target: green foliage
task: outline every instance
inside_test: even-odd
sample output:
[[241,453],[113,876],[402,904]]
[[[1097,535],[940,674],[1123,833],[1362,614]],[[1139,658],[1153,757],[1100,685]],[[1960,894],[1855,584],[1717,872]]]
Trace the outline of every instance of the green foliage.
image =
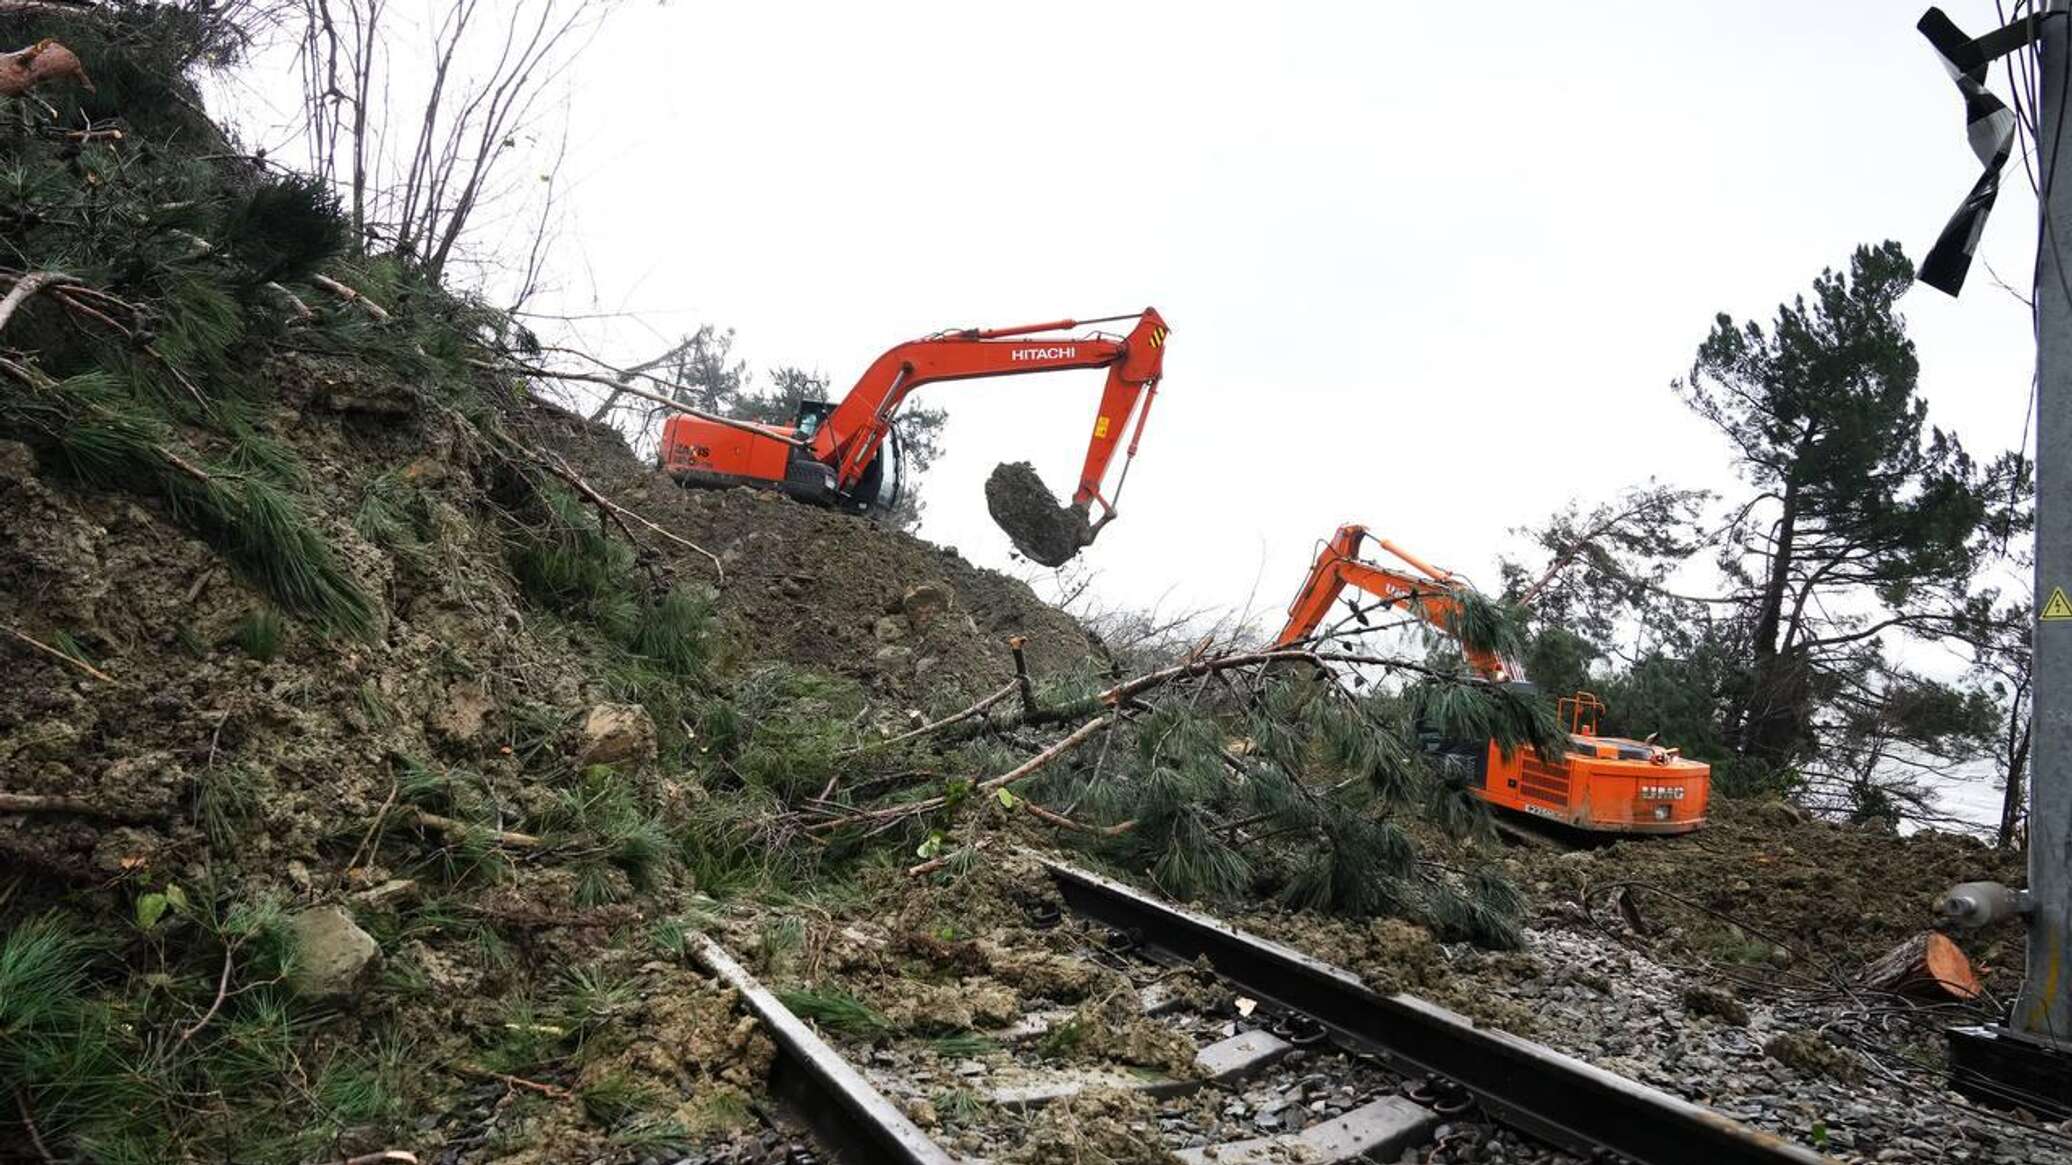
[[287,630],[278,613],[268,606],[252,610],[232,631],[232,641],[251,658],[263,662],[272,662],[277,657]]
[[[709,703],[700,718],[700,733],[711,758],[747,787],[770,792],[786,800],[820,790],[835,772],[837,761],[854,740],[851,725],[863,715],[869,703],[864,691],[852,681],[810,670],[772,664],[758,666],[740,679],[730,700]],[[861,763],[882,764],[892,759],[880,753]],[[859,762],[853,757],[845,762],[855,768]]]
[[838,989],[802,989],[776,992],[785,1007],[801,1017],[815,1021],[829,1030],[855,1039],[876,1039],[889,1033],[893,1026],[884,1016],[849,994]]
[[1428,883],[1425,918],[1445,941],[1465,941],[1496,949],[1515,949],[1522,945],[1523,936],[1519,921],[1525,910],[1524,896],[1512,884],[1490,869],[1472,871],[1459,886],[1443,879]]
[[1559,721],[1552,703],[1525,685],[1468,685],[1439,680],[1423,679],[1407,687],[1405,694],[1422,731],[1445,741],[1495,741],[1506,754],[1529,747],[1546,757],[1565,754],[1568,743],[1566,729]]
[[430,767],[406,756],[393,757],[399,801],[464,823],[467,829],[449,830],[425,858],[426,870],[448,885],[502,879],[511,859],[495,842],[494,832],[504,827],[501,809],[481,775],[465,769]]
[[622,1072],[613,1071],[602,1075],[578,1091],[577,1095],[586,1115],[592,1120],[608,1127],[619,1125],[662,1104],[663,1096],[657,1089]]
[[1000,1051],[1001,1045],[996,1041],[974,1032],[962,1031],[930,1038],[927,1042],[932,1052],[939,1057],[946,1059],[965,1059],[982,1057]]
[[598,516],[587,510],[575,495],[556,485],[542,485],[535,494],[540,507],[537,523],[521,531],[510,556],[514,573],[532,599],[551,609],[582,614],[603,624],[624,618],[612,605],[624,596],[634,559],[631,548],[609,536]]
[[406,1039],[386,1037],[376,1040],[368,1052],[348,1047],[324,1066],[317,1079],[315,1093],[330,1122],[337,1128],[367,1124],[392,1127],[402,1117],[407,1078],[415,1069],[412,1045]]
[[1392,913],[1424,919],[1477,941],[1500,945],[1513,941],[1520,900],[1495,892],[1477,893],[1464,909],[1425,873],[1408,822],[1419,819],[1453,838],[1490,837],[1487,810],[1448,755],[1417,743],[1408,723],[1418,713],[1443,720],[1480,750],[1492,739],[1566,741],[1552,726],[1551,710],[1532,693],[1444,678],[1430,680],[1401,697],[1357,701],[1323,676],[1269,676],[1232,708],[1205,701],[1160,703],[1141,713],[1127,733],[1131,759],[1089,771],[1062,769],[1039,778],[1022,792],[1046,804],[1067,804],[1081,821],[1120,825],[1116,836],[1090,843],[1124,870],[1146,874],[1162,891],[1175,897],[1221,899],[1270,894],[1292,908],[1366,916]]
[[570,969],[564,974],[563,1012],[570,1023],[585,1031],[594,1030],[638,1001],[638,993],[632,982],[598,966],[579,966]]
[[[1913,266],[1895,242],[1857,248],[1846,272],[1823,271],[1806,296],[1781,306],[1770,329],[1721,315],[1698,350],[1691,375],[1674,386],[1687,404],[1728,438],[1756,497],[1737,510],[1720,539],[1720,564],[1737,587],[1754,667],[1730,714],[1738,751],[1778,768],[1826,744],[1836,711],[1867,698],[1880,703],[1905,696],[1906,685],[1865,689],[1849,680],[1865,671],[1884,626],[1927,639],[1964,633],[1971,578],[2013,531],[2025,527],[2031,471],[2020,453],[2007,454],[1981,470],[1952,435],[1930,425],[1918,384],[1919,364],[1897,305],[1912,284]],[[1878,753],[1841,745],[1859,759]]]
[[692,676],[702,672],[709,658],[711,626],[714,610],[711,596],[706,592],[695,592],[680,586],[670,589],[658,603],[643,606],[636,617],[628,639],[629,650],[660,665],[664,670],[675,676]]
[[1526,673],[1541,690],[1559,697],[1593,689],[1590,667],[1593,660],[1604,654],[1581,636],[1560,625],[1543,624],[1531,638],[1529,646],[1522,658]]
[[[557,792],[555,803],[541,824],[554,833],[568,835],[573,843],[624,871],[636,890],[650,889],[667,869],[675,847],[667,829],[651,809],[644,804],[636,786],[609,766],[594,765],[584,768],[574,786]],[[602,893],[593,886],[593,898]],[[609,894],[597,899],[608,902]]]
[[932,1098],[932,1103],[942,1121],[948,1126],[955,1127],[971,1125],[985,1113],[985,1101],[976,1091],[966,1088],[954,1088],[936,1092]]
[[1505,659],[1516,659],[1523,655],[1527,646],[1526,614],[1522,609],[1486,596],[1469,587],[1460,587],[1453,592],[1457,603],[1446,619],[1445,631],[1449,644],[1467,652],[1492,655]]
[[168,425],[126,391],[123,382],[106,372],[95,372],[0,395],[0,429],[25,436],[44,450],[59,467],[89,485],[155,494],[165,500],[174,517],[213,545],[238,572],[287,612],[310,618],[325,630],[364,635],[374,626],[374,606],[291,496],[261,475],[197,466],[193,457],[174,453]]
[[337,197],[327,182],[307,174],[270,175],[249,190],[228,215],[221,233],[230,254],[244,267],[250,283],[302,279],[344,251],[349,241],[349,226],[340,210]]
[[241,763],[211,766],[198,778],[196,786],[196,816],[203,826],[212,847],[221,854],[236,853],[239,835],[257,816],[262,775]]
[[355,531],[370,543],[388,549],[408,558],[421,549],[425,524],[421,510],[422,496],[399,466],[377,474],[364,487],[352,521]]
[[370,679],[362,682],[355,691],[355,700],[369,727],[379,730],[393,726],[396,719],[395,711],[374,680]]
[[[120,945],[91,941],[51,915],[18,920],[0,939],[0,1078],[9,1082],[11,1100],[30,1112],[45,1143],[62,1159],[126,1162],[209,1159],[226,1155],[222,1111],[237,1111],[237,1159],[281,1163],[307,1159],[318,1150],[312,1130],[326,1136],[348,1123],[381,1125],[397,1118],[410,1065],[407,1050],[393,1041],[376,1041],[368,1051],[327,1051],[309,1042],[311,1024],[279,983],[292,966],[293,944],[279,901],[219,899],[214,889],[167,886],[137,896],[139,935]],[[281,1090],[279,1081],[299,1070],[314,1078],[314,1088]],[[230,992],[216,998],[227,952],[234,975]],[[210,1106],[190,1103],[197,1095],[215,1098]]]

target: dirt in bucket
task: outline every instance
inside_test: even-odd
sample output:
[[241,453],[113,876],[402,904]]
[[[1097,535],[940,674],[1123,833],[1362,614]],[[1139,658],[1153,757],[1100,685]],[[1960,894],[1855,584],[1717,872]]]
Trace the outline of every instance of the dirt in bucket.
[[1018,462],[997,464],[985,483],[985,493],[989,511],[995,523],[1008,533],[1018,551],[1033,561],[1052,567],[1062,566],[1093,540],[1087,514],[1077,507],[1061,506],[1030,463]]

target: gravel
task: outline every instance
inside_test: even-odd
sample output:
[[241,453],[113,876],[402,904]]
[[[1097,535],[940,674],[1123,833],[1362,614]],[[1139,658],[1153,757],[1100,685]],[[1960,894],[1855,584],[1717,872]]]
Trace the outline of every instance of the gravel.
[[[1972,1105],[1944,1087],[1937,1067],[1922,1059],[1933,1052],[1919,1042],[1935,1029],[1922,1022],[1901,1023],[1888,1033],[1829,1001],[1785,995],[1735,998],[1736,1009],[1715,996],[1725,987],[1691,983],[1689,973],[1655,962],[1600,934],[1549,928],[1527,931],[1527,951],[1539,975],[1489,979],[1484,988],[1528,1007],[1535,1017],[1534,1039],[1610,1071],[1719,1110],[1727,1115],[1848,1162],[1976,1162],[1982,1165],[2072,1165],[2072,1140],[2063,1129],[2038,1128]],[[1824,1054],[1781,1062],[1764,1049],[1812,1044]],[[1440,1157],[1433,1161],[1498,1160],[1492,1156]],[[1528,1159],[1494,1148],[1507,1162]]]

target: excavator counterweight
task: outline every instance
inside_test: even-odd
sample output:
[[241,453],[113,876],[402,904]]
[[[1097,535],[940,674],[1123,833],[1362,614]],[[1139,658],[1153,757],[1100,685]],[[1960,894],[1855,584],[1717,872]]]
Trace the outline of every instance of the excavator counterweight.
[[[1581,691],[1558,702],[1569,729],[1569,749],[1559,757],[1545,757],[1526,747],[1507,754],[1493,741],[1435,741],[1431,749],[1458,757],[1471,768],[1471,787],[1489,804],[1587,831],[1609,834],[1677,834],[1702,828],[1709,794],[1710,767],[1652,743],[1598,735],[1598,717],[1605,705],[1594,694]],[[1348,523],[1321,548],[1274,644],[1289,648],[1315,636],[1332,607],[1348,585],[1366,593],[1388,608],[1398,608],[1451,635],[1467,584],[1450,573],[1433,568],[1384,539],[1377,543],[1413,569],[1404,570],[1369,562],[1358,557],[1367,528]],[[1485,681],[1502,684],[1528,683],[1518,663],[1462,643],[1467,662]]]

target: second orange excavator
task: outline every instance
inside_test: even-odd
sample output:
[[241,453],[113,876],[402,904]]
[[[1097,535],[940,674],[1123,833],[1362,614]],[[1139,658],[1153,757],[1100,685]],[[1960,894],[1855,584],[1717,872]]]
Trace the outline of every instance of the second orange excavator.
[[[1125,478],[1161,377],[1168,328],[1155,308],[1138,313],[1084,320],[1066,319],[1012,327],[945,331],[894,346],[872,363],[841,402],[803,401],[794,426],[777,426],[704,415],[676,415],[664,423],[659,453],[660,467],[686,485],[748,485],[777,489],[803,500],[863,512],[891,509],[903,489],[893,423],[898,406],[917,388],[938,382],[1076,369],[1108,370],[1077,490],[1061,518],[1034,517],[1041,530],[1007,530],[1027,552],[1032,544],[1058,545],[1065,558],[1087,543],[1113,518],[1121,481],[1112,495],[1102,494],[1105,477],[1126,429],[1136,420],[1122,468]],[[1130,320],[1127,334],[1054,335],[1086,326]],[[1040,551],[1031,556],[1055,566],[1064,560]],[[1007,522],[996,505],[995,520]]]
[[[1593,694],[1580,691],[1557,702],[1569,730],[1569,749],[1560,757],[1545,757],[1524,746],[1506,754],[1494,741],[1438,741],[1434,750],[1461,756],[1471,767],[1474,790],[1489,804],[1592,832],[1608,834],[1678,834],[1703,827],[1709,793],[1710,767],[1650,742],[1598,735],[1597,726],[1605,705]],[[1348,585],[1451,635],[1466,584],[1453,574],[1431,567],[1383,538],[1377,544],[1409,567],[1409,571],[1360,559],[1361,543],[1370,535],[1364,526],[1347,524],[1320,549],[1274,646],[1294,647],[1313,636]],[[1518,662],[1461,644],[1468,664],[1486,680],[1501,684],[1527,684]]]

